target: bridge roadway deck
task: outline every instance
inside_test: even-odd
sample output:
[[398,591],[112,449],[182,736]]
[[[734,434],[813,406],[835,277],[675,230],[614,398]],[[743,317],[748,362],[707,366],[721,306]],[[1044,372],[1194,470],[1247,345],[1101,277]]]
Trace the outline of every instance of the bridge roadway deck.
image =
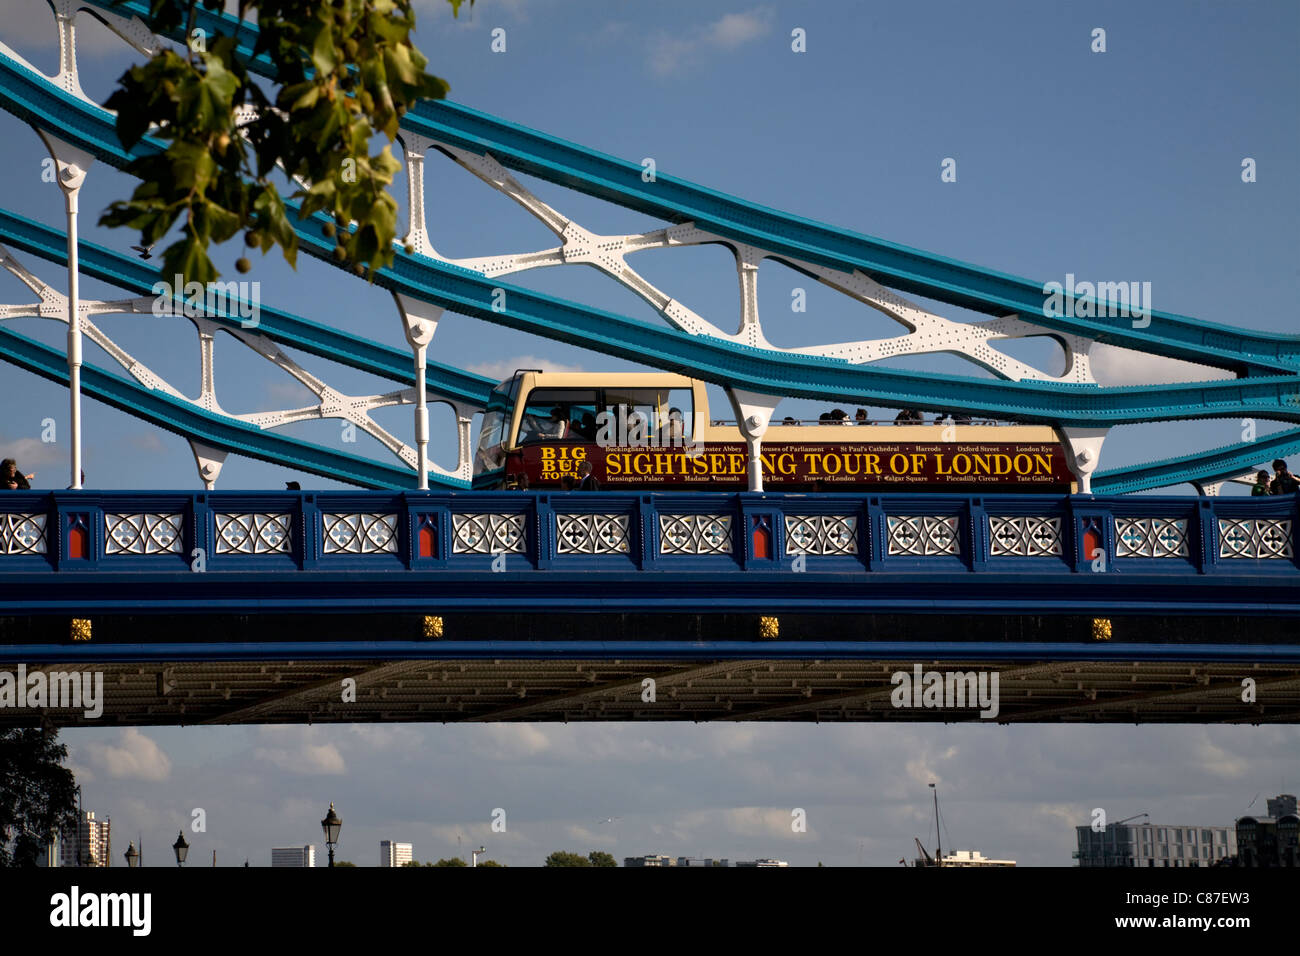
[[[103,673],[105,710],[97,719],[71,708],[20,709],[0,703],[0,724],[158,724],[356,721],[735,720],[874,720],[1296,723],[1300,718],[1300,646],[1295,626],[1300,595],[1295,499],[1124,498],[1042,495],[852,495],[573,493],[207,492],[7,492],[0,500],[0,673],[77,670]],[[895,674],[928,670],[999,674],[997,717],[969,707],[894,707]],[[356,681],[355,700],[341,696],[346,677]]]

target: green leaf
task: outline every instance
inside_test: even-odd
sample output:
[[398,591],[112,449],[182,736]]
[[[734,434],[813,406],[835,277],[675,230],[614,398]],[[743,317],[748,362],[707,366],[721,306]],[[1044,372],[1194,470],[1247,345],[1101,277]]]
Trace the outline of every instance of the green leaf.
[[169,147],[165,154],[171,160],[172,170],[171,180],[177,188],[189,191],[201,192],[206,189],[212,178],[216,165],[205,144],[178,140]]
[[312,63],[321,74],[331,74],[337,69],[337,56],[334,43],[333,36],[328,29],[320,29],[313,40],[311,57]]
[[168,275],[180,273],[186,281],[195,281],[205,284],[218,278],[219,274],[206,252],[206,243],[201,242],[194,236],[187,233],[184,238],[168,247],[163,254],[163,274]]

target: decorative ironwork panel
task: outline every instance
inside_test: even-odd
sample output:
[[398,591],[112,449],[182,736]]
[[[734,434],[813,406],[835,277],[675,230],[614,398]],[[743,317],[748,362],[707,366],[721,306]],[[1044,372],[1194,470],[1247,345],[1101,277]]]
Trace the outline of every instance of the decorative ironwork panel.
[[327,554],[369,554],[397,552],[397,536],[398,516],[394,514],[362,513],[340,514],[321,514],[324,533],[323,552]]
[[927,516],[887,516],[887,555],[892,556],[921,556],[960,555],[959,516]]
[[1219,518],[1220,547],[1219,556],[1223,558],[1288,559],[1293,556],[1292,533],[1292,522],[1288,519],[1249,519]]
[[995,556],[1016,556],[1021,557],[1062,556],[1062,519],[1058,517],[1038,516],[990,516],[990,555]]
[[105,531],[105,555],[126,554],[142,555],[165,554],[178,554],[182,552],[183,515],[158,513],[112,514],[106,513],[104,517]]
[[1117,557],[1138,557],[1161,558],[1189,557],[1190,553],[1187,539],[1188,519],[1148,518],[1116,518]]
[[629,520],[628,515],[610,514],[557,514],[557,552],[563,554],[625,554],[629,552],[629,542],[628,538]]
[[8,555],[29,554],[43,554],[47,553],[46,530],[47,515],[42,514],[0,513],[0,554]]
[[677,515],[659,514],[660,534],[660,553],[665,554],[732,554],[731,515]]
[[832,555],[855,555],[859,553],[857,535],[858,517],[850,515],[786,515],[784,519],[786,540],[785,551],[790,554]]
[[477,513],[452,514],[453,539],[452,546],[453,553],[496,554],[525,552],[525,514]]
[[249,513],[240,514],[228,513],[216,513],[215,518],[217,534],[215,549],[218,554],[257,554],[290,553],[290,542],[291,514]]

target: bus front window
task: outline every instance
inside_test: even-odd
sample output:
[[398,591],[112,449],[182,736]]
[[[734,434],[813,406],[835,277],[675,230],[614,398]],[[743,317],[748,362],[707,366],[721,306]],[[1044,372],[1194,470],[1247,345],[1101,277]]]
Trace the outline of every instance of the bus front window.
[[509,413],[503,410],[487,410],[484,415],[474,462],[474,476],[503,468],[505,463],[505,454],[503,443],[509,419]]

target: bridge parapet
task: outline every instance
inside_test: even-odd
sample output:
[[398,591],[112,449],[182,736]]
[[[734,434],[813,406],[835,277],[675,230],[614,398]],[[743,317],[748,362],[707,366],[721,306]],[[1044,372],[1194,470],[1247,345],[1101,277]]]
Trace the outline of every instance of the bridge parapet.
[[545,493],[243,492],[111,492],[7,492],[0,500],[0,577],[37,572],[188,572],[222,573],[464,571],[481,573],[531,571],[750,573],[757,572],[860,574],[901,572],[941,576],[967,573],[1225,575],[1297,575],[1297,498],[1102,497],[1038,495]]

